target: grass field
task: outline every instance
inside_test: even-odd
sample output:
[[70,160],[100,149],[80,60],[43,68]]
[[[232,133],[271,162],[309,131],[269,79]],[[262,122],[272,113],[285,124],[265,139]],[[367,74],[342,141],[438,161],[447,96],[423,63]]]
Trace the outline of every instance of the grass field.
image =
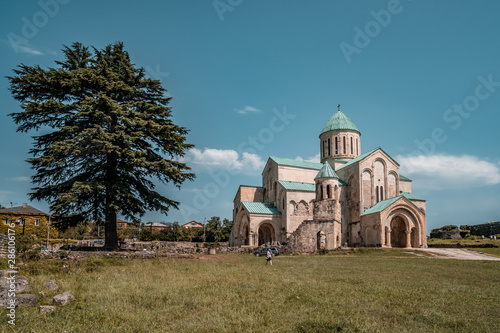
[[500,332],[500,262],[445,260],[416,257],[405,250],[389,249],[363,249],[346,255],[284,256],[275,257],[273,266],[265,266],[265,259],[248,255],[207,255],[186,259],[159,258],[155,259],[87,259],[76,262],[67,260],[48,260],[28,263],[21,267],[21,274],[30,277],[31,292],[39,295],[41,304],[49,304],[56,293],[45,290],[42,285],[51,278],[65,290],[71,290],[77,300],[48,315],[40,315],[37,308],[18,308],[15,330],[6,325],[5,311],[0,311],[4,331],[35,332],[475,332]]

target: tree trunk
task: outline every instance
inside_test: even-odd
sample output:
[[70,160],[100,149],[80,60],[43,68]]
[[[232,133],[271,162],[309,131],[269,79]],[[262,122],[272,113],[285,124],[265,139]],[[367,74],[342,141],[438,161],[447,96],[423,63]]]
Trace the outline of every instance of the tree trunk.
[[117,216],[116,199],[116,188],[115,190],[116,178],[117,161],[114,155],[108,156],[107,164],[106,177],[109,183],[106,187],[106,191],[105,216],[106,219],[105,224],[105,244],[103,248],[113,250],[118,248],[117,224],[116,223]]
[[117,231],[116,218],[117,216],[116,209],[109,208],[109,206],[108,206],[106,215],[105,230],[105,243],[104,248],[107,249],[117,249],[118,247],[118,240]]

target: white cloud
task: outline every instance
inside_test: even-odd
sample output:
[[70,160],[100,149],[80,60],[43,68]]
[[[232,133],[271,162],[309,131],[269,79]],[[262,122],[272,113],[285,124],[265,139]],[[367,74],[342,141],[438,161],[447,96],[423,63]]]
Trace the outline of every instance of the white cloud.
[[40,51],[28,46],[22,45],[23,46],[18,46],[18,48],[20,52],[35,55],[44,55],[44,53]]
[[29,177],[23,176],[19,176],[17,177],[9,178],[8,180],[12,181],[23,182],[30,182],[31,180],[31,178]]
[[241,156],[236,150],[222,150],[209,148],[205,148],[203,151],[199,149],[191,148],[184,157],[180,158],[179,161],[186,163],[195,169],[199,169],[211,171],[218,169],[222,169],[234,171],[240,171],[246,173],[255,173],[256,171],[260,172],[266,164],[259,155],[244,152]]
[[233,109],[239,114],[256,113],[258,113],[262,111],[254,107],[250,106],[247,106],[242,109]]
[[438,154],[426,156],[425,155],[413,156],[397,156],[396,158],[400,164],[400,172],[404,175],[409,177],[415,180],[413,184],[419,188],[432,190],[453,189],[459,189],[482,186],[500,184],[500,168],[498,164],[482,160],[475,156],[466,155],[460,156]]
[[304,160],[301,156],[297,156],[295,159],[297,160],[310,162],[314,162],[319,163],[320,161],[320,153],[317,154]]

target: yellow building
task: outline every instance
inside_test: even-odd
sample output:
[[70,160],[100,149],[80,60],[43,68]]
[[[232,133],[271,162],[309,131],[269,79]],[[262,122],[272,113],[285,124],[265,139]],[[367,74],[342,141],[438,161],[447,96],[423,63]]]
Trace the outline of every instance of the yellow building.
[[[15,231],[16,235],[25,234],[33,234],[37,236],[37,238],[44,239],[47,237],[47,228],[49,221],[49,215],[25,203],[22,206],[0,209],[0,234],[7,234],[11,223],[15,223]],[[50,232],[50,238],[57,238],[58,232],[51,225]]]

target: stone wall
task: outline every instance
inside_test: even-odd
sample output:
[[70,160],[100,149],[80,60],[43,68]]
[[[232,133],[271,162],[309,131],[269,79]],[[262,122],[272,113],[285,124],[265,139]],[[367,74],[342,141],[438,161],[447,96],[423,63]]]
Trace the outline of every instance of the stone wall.
[[282,250],[283,253],[315,253],[322,249],[331,250],[336,248],[341,245],[337,243],[337,235],[340,239],[340,223],[333,221],[318,221],[310,220],[308,221],[304,221],[292,234],[288,239]]
[[470,230],[470,235],[483,236],[497,235],[500,234],[500,221],[498,222],[493,222],[476,225],[463,225],[459,227],[463,230]]
[[449,230],[433,229],[430,234],[430,238],[449,239],[462,239],[462,237],[459,229],[457,228],[455,229]]

